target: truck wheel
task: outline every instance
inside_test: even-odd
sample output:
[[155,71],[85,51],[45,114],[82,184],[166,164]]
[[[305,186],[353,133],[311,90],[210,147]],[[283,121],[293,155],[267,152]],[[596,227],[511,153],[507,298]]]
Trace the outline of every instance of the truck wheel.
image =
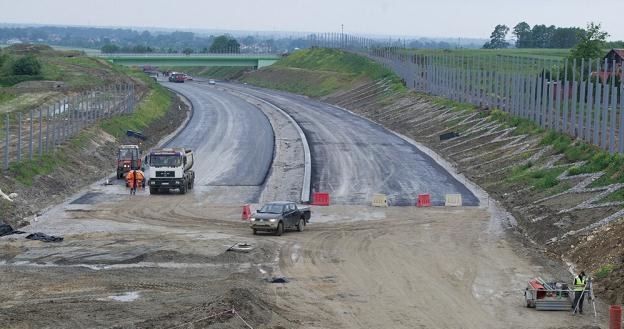
[[154,188],[151,188],[149,189],[150,195],[153,194],[158,194],[158,189]]
[[257,229],[253,229],[253,235],[257,235],[258,233]]
[[182,195],[186,194],[186,183],[185,183],[181,185],[180,188],[180,194],[184,194]]
[[117,179],[121,179],[123,176],[123,174],[119,172],[117,172]]
[[297,230],[300,232],[303,232],[304,230],[305,223],[304,219],[300,219],[297,226]]
[[283,233],[283,224],[284,223],[280,222],[278,224],[277,230],[275,231],[275,235],[277,236],[281,236]]

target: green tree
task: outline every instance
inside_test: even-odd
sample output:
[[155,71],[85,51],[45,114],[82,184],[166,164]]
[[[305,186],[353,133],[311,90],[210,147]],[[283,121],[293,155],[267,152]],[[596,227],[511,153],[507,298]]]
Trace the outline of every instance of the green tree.
[[494,29],[490,37],[490,41],[486,42],[483,46],[483,48],[488,49],[493,49],[506,48],[510,45],[505,39],[510,29],[506,25],[502,25],[498,24]]
[[551,48],[551,43],[553,35],[556,29],[554,25],[549,26],[543,25],[534,25],[532,29],[532,47],[537,48]]
[[101,47],[101,52],[106,53],[115,53],[120,51],[120,47],[114,44],[108,43]]
[[570,51],[570,58],[579,60],[582,59],[601,58],[604,54],[604,49],[606,45],[606,38],[610,35],[606,32],[601,30],[601,24],[595,24],[592,22],[587,25],[586,33],[578,33],[579,43]]
[[549,48],[571,48],[575,46],[579,41],[579,35],[580,35],[586,32],[583,29],[575,27],[570,27],[566,28],[556,28],[551,38]]
[[37,58],[32,55],[28,55],[23,57],[22,57],[17,60],[13,63],[12,70],[14,75],[37,75],[41,73],[41,64]]
[[531,28],[529,24],[525,22],[519,22],[513,29],[512,33],[516,39],[516,48],[532,48],[532,33]]
[[193,54],[193,49],[191,48],[186,48],[182,51],[185,55],[189,56],[192,52]]
[[240,45],[237,40],[233,38],[226,35],[222,35],[215,38],[212,44],[209,49],[209,53],[240,53]]

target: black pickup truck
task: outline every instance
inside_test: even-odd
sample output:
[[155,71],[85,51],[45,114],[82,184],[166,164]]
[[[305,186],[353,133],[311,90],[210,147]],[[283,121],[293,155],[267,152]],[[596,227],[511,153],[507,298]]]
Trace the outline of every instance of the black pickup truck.
[[309,207],[305,206],[300,206],[292,202],[283,202],[272,202],[266,204],[252,216],[250,225],[255,235],[259,231],[266,231],[273,232],[279,236],[286,230],[291,230],[295,229],[302,232],[312,216]]

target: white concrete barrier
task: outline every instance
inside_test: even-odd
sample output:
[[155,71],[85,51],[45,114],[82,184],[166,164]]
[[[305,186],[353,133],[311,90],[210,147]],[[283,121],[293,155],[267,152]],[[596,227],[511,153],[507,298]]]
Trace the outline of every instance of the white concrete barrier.
[[372,206],[377,207],[388,207],[388,203],[387,196],[384,194],[373,194],[372,201]]
[[461,194],[446,194],[445,199],[445,206],[462,206],[462,198]]

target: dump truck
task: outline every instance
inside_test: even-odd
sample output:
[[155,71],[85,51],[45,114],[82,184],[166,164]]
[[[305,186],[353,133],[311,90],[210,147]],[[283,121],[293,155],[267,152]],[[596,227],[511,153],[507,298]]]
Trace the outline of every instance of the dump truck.
[[194,159],[192,150],[181,148],[162,148],[151,150],[146,157],[148,165],[149,186],[150,194],[157,194],[163,192],[168,192],[171,190],[178,190],[180,194],[184,194],[194,186],[195,174],[192,168]]
[[286,230],[296,229],[297,231],[302,232],[312,216],[309,207],[295,204],[297,203],[286,201],[271,202],[266,204],[254,214],[250,220],[250,225],[255,235],[260,231],[267,231],[272,232],[276,235],[280,236]]
[[117,162],[117,178],[119,179],[123,178],[124,175],[131,170],[136,170],[141,169],[141,165],[140,150],[138,145],[121,145],[118,151]]

